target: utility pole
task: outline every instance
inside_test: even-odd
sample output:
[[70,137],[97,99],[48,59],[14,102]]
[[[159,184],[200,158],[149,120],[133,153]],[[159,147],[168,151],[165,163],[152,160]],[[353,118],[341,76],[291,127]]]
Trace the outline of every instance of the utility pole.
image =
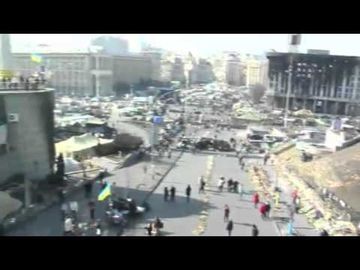
[[288,77],[288,81],[286,99],[285,114],[284,123],[284,127],[287,128],[288,118],[289,105],[290,101],[290,96],[292,85],[292,78],[293,60],[293,56],[290,52],[289,56],[289,60]]
[[286,98],[285,115],[284,123],[284,127],[287,128],[288,124],[288,114],[290,102],[290,96],[292,88],[293,62],[294,53],[298,53],[298,48],[301,42],[301,34],[290,34],[289,37],[289,59],[288,78],[288,82]]

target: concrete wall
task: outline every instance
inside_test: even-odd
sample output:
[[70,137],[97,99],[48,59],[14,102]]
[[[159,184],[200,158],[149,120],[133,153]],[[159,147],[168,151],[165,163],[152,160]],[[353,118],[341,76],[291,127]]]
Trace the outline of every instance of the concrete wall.
[[5,110],[7,114],[14,113],[18,114],[19,118],[18,122],[8,122],[8,136],[7,152],[0,156],[0,183],[5,181],[11,176],[15,174],[24,173],[30,180],[39,180],[43,179],[52,172],[53,163],[55,151],[54,150],[53,136],[54,120],[53,112],[54,104],[54,94],[52,90],[40,90],[34,91],[0,92],[0,95],[4,96],[5,104]]

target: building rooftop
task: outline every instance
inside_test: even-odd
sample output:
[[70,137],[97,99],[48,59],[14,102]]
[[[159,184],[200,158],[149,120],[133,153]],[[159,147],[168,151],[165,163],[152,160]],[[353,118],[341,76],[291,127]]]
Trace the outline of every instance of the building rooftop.
[[[351,56],[337,55],[323,54],[319,54],[313,53],[311,54],[307,53],[291,53],[291,54],[297,58],[297,60],[308,60],[316,58],[319,59],[326,59],[335,61],[342,60],[347,61],[351,60],[355,60],[360,61],[360,57],[358,56]],[[287,57],[290,53],[278,52],[268,52],[266,55],[267,58],[280,57]]]
[[52,88],[45,88],[45,87],[43,88],[27,90],[25,88],[9,89],[0,88],[0,95],[8,94],[12,94],[35,93],[40,93],[54,91],[54,89]]

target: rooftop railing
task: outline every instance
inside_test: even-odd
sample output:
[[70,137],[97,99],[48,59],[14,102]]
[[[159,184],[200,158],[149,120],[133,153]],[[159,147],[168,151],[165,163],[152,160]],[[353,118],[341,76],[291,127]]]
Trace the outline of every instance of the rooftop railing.
[[16,82],[18,83],[12,82],[1,82],[0,80],[0,91],[4,91],[25,90],[40,90],[44,89],[46,85],[46,81],[44,80],[38,80],[40,81],[24,82]]

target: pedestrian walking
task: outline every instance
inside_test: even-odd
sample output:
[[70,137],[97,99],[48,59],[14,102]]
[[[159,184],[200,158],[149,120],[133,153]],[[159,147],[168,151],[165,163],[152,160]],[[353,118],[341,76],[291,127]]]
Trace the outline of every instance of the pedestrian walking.
[[239,156],[238,160],[239,162],[240,167],[241,166],[243,162],[244,157],[242,154],[241,156]]
[[301,207],[301,203],[300,198],[298,195],[295,200],[294,206],[295,208],[295,213],[298,213]]
[[89,180],[88,179],[85,185],[84,184],[85,198],[90,198],[92,194],[93,182]]
[[76,221],[78,216],[78,210],[79,210],[78,206],[78,202],[76,201],[71,201],[70,204],[70,208],[73,219]]
[[170,199],[171,201],[175,201],[175,197],[176,189],[173,185],[170,189]]
[[245,162],[242,162],[241,165],[241,170],[244,170],[245,168]]
[[256,225],[254,223],[252,226],[252,236],[256,236],[255,237],[259,235],[259,231]]
[[268,160],[270,157],[270,156],[267,152],[264,157],[264,158],[263,162],[264,161],[263,165],[266,165]]
[[290,220],[294,221],[295,211],[296,213],[295,207],[296,206],[292,205],[290,206],[289,207],[289,216]]
[[191,191],[191,187],[189,184],[186,189],[186,192],[187,202],[191,201],[190,200]]
[[99,179],[102,184],[103,182],[104,177],[105,179],[105,170],[101,170],[98,176],[98,180]]
[[149,223],[148,224],[145,228],[148,236],[152,236],[153,226],[153,225],[151,222]]
[[266,215],[266,205],[263,203],[261,203],[259,209],[260,214],[262,219],[265,219]]
[[61,208],[62,220],[65,220],[69,209],[68,206],[68,204],[66,203],[62,203]]
[[171,155],[172,153],[170,149],[168,152],[168,158],[171,159]]
[[95,219],[95,203],[92,199],[88,204],[89,209],[90,213],[90,219],[93,220]]
[[64,222],[64,235],[67,236],[71,235],[73,230],[73,222],[71,218],[69,217],[67,217]]
[[293,204],[295,204],[296,200],[298,197],[298,192],[296,188],[291,194]]
[[223,187],[225,182],[224,177],[221,177],[218,182],[218,185],[217,185],[220,192],[224,191],[223,190]]
[[328,232],[326,230],[322,230],[320,234],[320,236],[329,236]]
[[254,206],[256,209],[259,202],[259,195],[256,191],[253,195],[253,200]]
[[231,235],[233,228],[233,222],[234,221],[230,220],[227,225],[226,228],[226,229],[228,232],[228,236],[232,236]]
[[96,236],[102,236],[102,232],[103,234],[102,229],[102,228],[100,223],[99,221],[96,227]]
[[200,180],[199,187],[199,193],[203,193],[204,192],[206,183],[202,175],[199,180]]
[[227,187],[229,193],[232,189],[233,187],[233,182],[232,178],[228,178],[230,179],[227,181]]
[[238,193],[239,191],[239,181],[234,181],[233,184],[233,192]]
[[292,236],[294,233],[293,225],[293,221],[290,220],[288,223],[287,230],[287,234],[288,236]]
[[144,174],[148,173],[147,172],[147,166],[148,165],[144,164],[143,169]]
[[266,208],[266,217],[269,218],[270,218],[271,206],[270,202],[268,202],[265,204]]
[[230,210],[229,206],[226,204],[224,208],[224,222],[228,222],[229,218]]
[[164,201],[168,201],[169,193],[168,187],[165,187],[164,190]]

